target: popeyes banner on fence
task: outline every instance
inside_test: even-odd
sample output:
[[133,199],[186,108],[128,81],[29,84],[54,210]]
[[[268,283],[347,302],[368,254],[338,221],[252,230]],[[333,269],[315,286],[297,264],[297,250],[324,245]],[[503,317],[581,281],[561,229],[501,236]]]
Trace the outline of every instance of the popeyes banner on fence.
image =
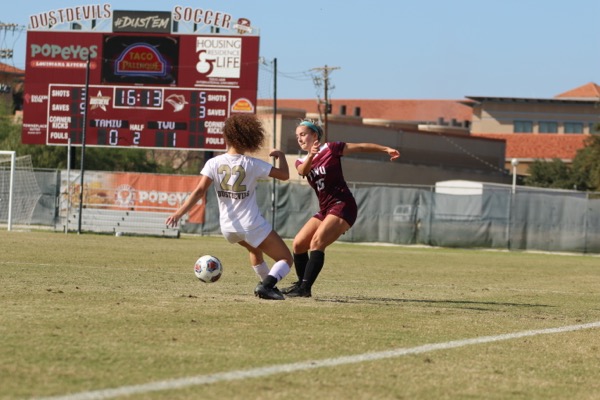
[[[94,208],[157,212],[169,212],[174,211],[182,205],[198,183],[200,176],[183,176],[154,174],[97,172],[93,171],[84,173],[84,182],[83,203],[85,207]],[[79,203],[80,181],[78,171],[72,171],[68,184],[66,171],[61,172],[61,193],[70,193],[70,207]],[[205,197],[192,208],[188,215],[188,222],[200,224],[204,223],[205,203]],[[69,207],[69,203],[64,200],[61,204],[61,209]]]

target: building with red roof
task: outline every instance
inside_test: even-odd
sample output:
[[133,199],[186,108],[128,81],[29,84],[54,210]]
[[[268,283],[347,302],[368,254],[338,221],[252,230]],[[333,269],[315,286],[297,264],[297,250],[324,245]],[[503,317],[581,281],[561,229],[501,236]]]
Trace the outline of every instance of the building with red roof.
[[[345,115],[365,118],[419,123],[424,124],[452,124],[456,126],[468,127],[471,120],[472,110],[467,101],[461,100],[387,100],[381,99],[377,100],[359,99],[330,99],[332,115]],[[309,113],[323,113],[323,107],[316,100],[302,99],[278,99],[278,106],[285,108],[291,108],[302,109]],[[271,106],[272,100],[259,100],[259,105]]]
[[[391,163],[384,154],[354,154],[344,157],[344,175],[349,182],[421,185],[432,185],[440,181],[456,179],[501,183],[509,183],[511,178],[504,166],[505,156],[505,141],[500,139],[469,136],[469,121],[464,119],[471,110],[469,106],[457,101],[433,100],[429,101],[383,100],[343,100],[331,101],[335,106],[327,116],[327,141],[360,142],[372,142],[398,149],[401,153],[400,159]],[[325,115],[317,102],[309,100],[277,100],[277,108],[272,107],[272,100],[259,100],[258,115],[262,118],[271,144],[273,128],[277,129],[273,145],[288,154],[292,165],[300,152],[294,132],[298,123],[303,118],[324,121]],[[295,173],[295,168],[291,168],[291,180],[301,180]],[[259,157],[269,158],[266,150]]]
[[5,80],[3,79],[9,78],[11,79],[16,77],[17,78],[23,78],[25,74],[25,71],[5,63],[0,62],[0,79]]
[[24,82],[25,71],[10,65],[0,62],[0,99],[5,102],[11,103],[14,111],[22,109],[23,80]]
[[600,86],[594,83],[589,83],[560,94],[550,99],[538,98],[478,97],[467,96],[472,112],[471,135],[505,140],[507,145],[506,156],[507,167],[513,158],[519,162],[518,173],[526,173],[529,165],[535,160],[546,160],[559,159],[570,164],[578,151],[585,146],[585,139],[591,135],[600,133],[598,126],[600,122]]
[[[585,146],[585,139],[591,135],[600,133],[598,129],[600,122],[600,86],[592,82],[559,94],[552,98],[530,98],[479,96],[468,96],[464,99],[454,100],[399,100],[331,99],[329,119],[346,116],[360,119],[365,124],[385,125],[423,133],[434,132],[440,135],[464,135],[505,141],[506,146],[504,169],[511,171],[511,161],[515,159],[519,161],[518,172],[524,174],[534,160],[546,160],[559,159],[567,163],[571,163],[578,150]],[[277,99],[278,107],[304,110],[323,120],[324,105],[315,99]],[[261,99],[259,105],[272,106],[272,99]]]

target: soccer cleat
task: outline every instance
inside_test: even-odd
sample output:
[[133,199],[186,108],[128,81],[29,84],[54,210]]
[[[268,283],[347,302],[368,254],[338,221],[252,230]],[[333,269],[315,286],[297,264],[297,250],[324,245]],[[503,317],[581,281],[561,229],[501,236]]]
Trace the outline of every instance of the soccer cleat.
[[292,285],[281,290],[281,293],[286,294],[290,293],[292,291],[296,290],[300,287],[301,283],[300,281],[297,281],[292,284]]
[[303,297],[307,298],[312,297],[311,291],[310,289],[302,288],[302,287],[298,285],[297,287],[293,289],[286,293],[286,296],[291,297]]
[[278,289],[272,288],[267,288],[261,283],[259,283],[256,287],[254,291],[255,295],[256,296],[262,299],[275,300],[284,300],[285,298]]
[[282,296],[283,297],[284,297],[282,292],[276,287],[273,287],[273,291],[277,293],[277,294]]

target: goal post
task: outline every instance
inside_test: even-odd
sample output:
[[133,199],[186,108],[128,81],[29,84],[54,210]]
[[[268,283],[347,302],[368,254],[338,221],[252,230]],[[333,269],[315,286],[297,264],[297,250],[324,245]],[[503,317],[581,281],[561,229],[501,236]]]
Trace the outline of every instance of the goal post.
[[[9,182],[8,195],[7,208],[8,206],[7,221],[8,231],[12,231],[12,209],[14,193],[14,181],[16,158],[16,151],[0,151],[0,163],[3,158],[10,158]],[[2,191],[0,199],[0,203],[4,202],[3,196],[5,191]]]
[[6,221],[8,231],[12,230],[14,224],[17,223],[29,225],[31,222],[34,210],[42,194],[33,170],[32,160],[30,155],[17,157],[15,151],[0,151],[0,223]]

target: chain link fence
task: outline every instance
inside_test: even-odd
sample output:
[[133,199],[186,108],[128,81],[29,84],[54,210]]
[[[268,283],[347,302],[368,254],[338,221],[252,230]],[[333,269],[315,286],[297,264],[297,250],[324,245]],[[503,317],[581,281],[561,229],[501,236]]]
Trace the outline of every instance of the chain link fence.
[[[514,194],[510,185],[481,184],[481,190],[474,195],[472,190],[459,191],[455,194],[442,192],[431,186],[387,186],[353,183],[351,187],[359,206],[359,216],[354,226],[338,240],[346,242],[372,242],[411,245],[425,245],[446,247],[530,250],[557,252],[600,253],[600,193],[587,193],[574,191],[541,189],[517,186]],[[258,183],[257,198],[262,212],[283,238],[293,238],[300,228],[318,209],[316,196],[308,185],[299,183],[266,181]],[[43,193],[32,219],[32,224],[55,226],[59,194],[64,191],[59,182],[60,171],[36,171],[36,177]],[[205,235],[220,235],[218,206],[214,190],[209,190],[207,197],[204,224],[188,223],[181,228],[182,233]]]

